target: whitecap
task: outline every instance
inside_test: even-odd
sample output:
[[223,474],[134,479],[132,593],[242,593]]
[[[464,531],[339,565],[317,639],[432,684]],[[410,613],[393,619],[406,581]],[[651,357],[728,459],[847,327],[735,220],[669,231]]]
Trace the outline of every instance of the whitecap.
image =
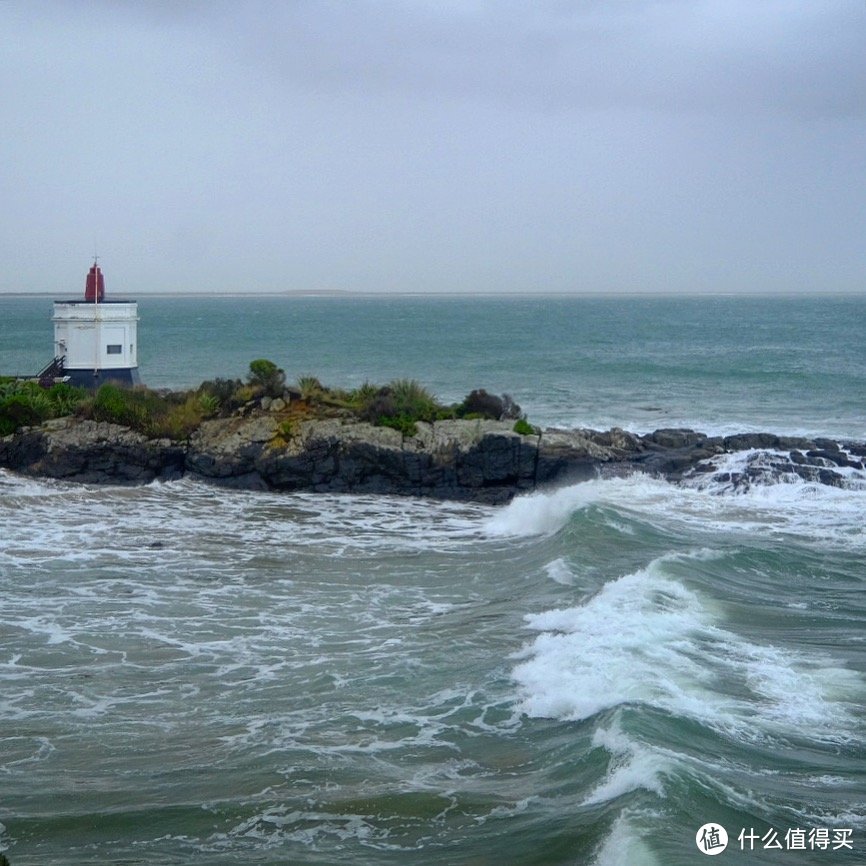
[[616,799],[634,790],[643,789],[663,797],[665,793],[663,778],[672,770],[672,762],[659,751],[630,739],[622,731],[617,717],[609,726],[596,729],[592,741],[593,747],[606,749],[612,756],[611,764],[606,776],[585,798],[584,805],[593,805]]
[[527,626],[540,634],[519,654],[512,675],[521,689],[521,710],[529,716],[574,720],[586,719],[608,709],[632,703],[647,705],[749,738],[764,733],[802,735],[844,743],[856,735],[857,721],[851,708],[865,696],[863,678],[823,652],[808,653],[752,642],[717,624],[713,610],[700,596],[665,574],[665,557],[655,560],[647,568],[611,581],[580,605],[526,616]]
[[484,533],[491,537],[526,537],[552,535],[562,529],[574,514],[597,503],[616,504],[629,501],[630,497],[645,495],[648,490],[657,492],[660,484],[669,489],[669,485],[645,475],[635,475],[627,478],[595,479],[546,491],[541,491],[516,497],[512,502],[496,511],[483,525]]
[[814,546],[861,550],[866,547],[866,524],[863,520],[866,491],[851,488],[843,489],[796,479],[796,483],[754,486],[736,495],[726,494],[710,482],[697,480],[679,485],[641,473],[623,478],[597,479],[553,490],[520,496],[496,511],[482,523],[482,531],[488,537],[517,538],[554,535],[564,528],[574,515],[595,505],[603,506],[631,521],[636,520],[664,531],[711,532],[728,536],[759,533]]
[[644,841],[636,827],[631,813],[624,812],[616,817],[609,832],[592,860],[592,866],[659,866],[658,859]]
[[575,577],[564,558],[560,557],[548,563],[544,566],[544,570],[548,577],[557,583],[569,586],[573,585],[575,581]]

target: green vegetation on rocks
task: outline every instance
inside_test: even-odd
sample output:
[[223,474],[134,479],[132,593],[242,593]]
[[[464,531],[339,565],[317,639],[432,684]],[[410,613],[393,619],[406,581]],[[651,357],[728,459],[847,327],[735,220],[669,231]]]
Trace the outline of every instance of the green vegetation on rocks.
[[256,359],[250,363],[249,368],[248,380],[251,385],[261,389],[266,396],[277,397],[282,393],[285,382],[285,373],[272,361],[265,359]]
[[298,377],[297,384],[302,399],[308,401],[314,401],[322,398],[326,394],[327,390],[322,385],[317,377],[310,375]]
[[7,435],[22,427],[40,424],[47,420],[72,414],[89,396],[87,390],[75,388],[65,383],[57,383],[46,389],[33,381],[25,381],[5,378],[0,380],[0,435]]
[[196,391],[160,393],[143,387],[126,388],[112,383],[106,383],[99,388],[89,405],[84,405],[82,414],[93,419],[127,426],[150,437],[177,440],[187,439],[200,425],[205,418],[215,414],[217,402],[213,395]]
[[539,431],[524,418],[520,418],[514,423],[513,431],[521,435],[537,435]]
[[141,386],[129,387],[110,382],[103,384],[95,393],[61,384],[45,389],[35,382],[0,380],[0,435],[7,435],[22,427],[37,425],[49,419],[74,414],[84,418],[126,426],[151,438],[166,438],[176,441],[187,440],[206,419],[265,410],[276,414],[282,439],[292,438],[301,420],[333,417],[358,420],[400,431],[405,437],[415,436],[418,423],[448,419],[517,419],[516,432],[535,432],[509,395],[495,396],[482,389],[472,391],[461,403],[445,405],[415,379],[401,378],[380,386],[367,382],[352,391],[327,387],[311,374],[300,377],[295,386],[286,386],[284,371],[267,358],[251,361],[246,381],[220,378],[203,382],[198,388],[179,392],[154,390]]

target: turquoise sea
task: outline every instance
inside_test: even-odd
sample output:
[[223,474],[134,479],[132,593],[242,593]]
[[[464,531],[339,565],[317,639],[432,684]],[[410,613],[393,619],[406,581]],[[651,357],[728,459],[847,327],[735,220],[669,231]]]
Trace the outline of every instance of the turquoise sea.
[[[0,474],[0,848],[13,866],[88,864],[378,864],[660,866],[701,863],[726,831],[729,842],[716,863],[856,864],[866,860],[866,473],[852,469],[841,488],[792,480],[756,485],[741,493],[697,479],[677,485],[649,477],[605,478],[521,497],[503,508],[396,498],[227,491],[190,480],[128,488],[81,486]],[[645,430],[686,425],[711,433],[760,430],[866,440],[866,297],[732,298],[139,297],[141,378],[156,388],[193,385],[206,378],[243,376],[252,358],[270,357],[293,378],[310,372],[334,387],[415,377],[447,402],[477,387],[512,394],[535,424]],[[0,373],[34,372],[52,356],[50,298],[0,298]],[[724,458],[733,469],[749,455]]]

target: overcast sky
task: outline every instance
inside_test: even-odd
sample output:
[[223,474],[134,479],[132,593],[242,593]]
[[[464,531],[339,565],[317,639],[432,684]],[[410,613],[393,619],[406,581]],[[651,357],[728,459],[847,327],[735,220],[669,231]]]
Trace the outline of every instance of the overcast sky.
[[858,0],[353,0],[92,2],[5,0],[0,5],[0,291],[79,292],[95,250],[99,253],[109,293],[157,291],[662,292],[862,292],[866,287],[866,4]]

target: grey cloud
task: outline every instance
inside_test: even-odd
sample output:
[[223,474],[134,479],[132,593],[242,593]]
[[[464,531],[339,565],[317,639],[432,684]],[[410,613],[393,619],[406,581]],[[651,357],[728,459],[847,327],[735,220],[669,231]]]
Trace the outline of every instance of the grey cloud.
[[294,3],[275,7],[275,15],[265,23],[255,14],[258,4],[246,4],[238,26],[226,39],[228,51],[239,51],[247,64],[262,66],[278,79],[330,91],[385,89],[422,98],[442,97],[493,100],[532,109],[637,108],[673,112],[707,112],[734,115],[770,111],[806,117],[864,114],[866,4],[832,2],[818,5],[799,2],[708,1],[517,4],[466,4],[461,15],[432,4],[359,2],[349,4]]
[[358,290],[644,290],[649,291],[862,290],[866,283],[863,237],[866,191],[864,87],[866,4],[853,0],[556,0],[473,2],[469,0],[238,2],[147,2],[20,0],[0,4],[1,56],[0,252],[8,264],[0,290],[61,285],[67,267],[76,286],[81,255],[94,245],[126,270],[113,276],[131,290],[164,285],[166,269],[192,289],[344,288]]

